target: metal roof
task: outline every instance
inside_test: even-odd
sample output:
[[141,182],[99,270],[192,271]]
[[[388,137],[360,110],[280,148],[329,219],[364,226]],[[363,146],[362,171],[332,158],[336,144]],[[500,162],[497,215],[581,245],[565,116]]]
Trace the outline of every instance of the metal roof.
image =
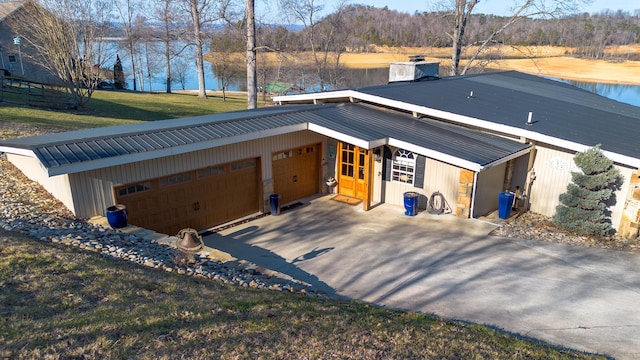
[[304,130],[310,130],[364,147],[373,148],[393,141],[413,147],[417,152],[462,166],[476,171],[527,150],[529,146],[503,138],[428,119],[417,119],[407,114],[372,107],[367,105],[346,103],[329,105],[291,105],[233,112],[182,119],[177,119],[76,131],[0,141],[0,151],[37,157],[50,175],[66,174],[200,150],[233,143]]
[[[639,159],[640,145],[636,135],[640,133],[640,108],[615,101],[561,82],[514,71],[508,71],[456,77],[448,77],[430,81],[422,81],[407,83],[394,83],[386,85],[357,89],[358,93],[435,110],[444,114],[455,114],[455,117],[443,116],[467,125],[472,125],[465,119],[477,119],[487,121],[479,126],[535,139],[537,135],[541,135],[555,145],[554,141],[581,144],[588,147],[600,144],[604,151],[623,155],[635,159]],[[532,113],[532,124],[527,124],[529,113]]]

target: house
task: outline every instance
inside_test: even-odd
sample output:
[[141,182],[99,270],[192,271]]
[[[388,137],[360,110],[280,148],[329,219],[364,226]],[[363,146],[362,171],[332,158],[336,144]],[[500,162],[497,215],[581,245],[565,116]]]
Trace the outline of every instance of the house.
[[[574,154],[598,143],[620,170],[626,181],[611,208],[613,225],[628,235],[637,235],[637,215],[640,202],[634,192],[638,179],[640,145],[632,140],[640,129],[640,108],[625,105],[558,82],[516,72],[502,72],[437,79],[437,63],[415,62],[391,64],[389,85],[322,93],[276,97],[279,106],[220,114],[77,131],[0,141],[0,149],[15,166],[50,192],[80,218],[104,214],[106,208],[119,202],[127,206],[130,223],[172,234],[185,227],[204,229],[257,212],[268,212],[270,194],[280,194],[282,203],[294,202],[313,194],[333,192],[360,199],[365,210],[381,202],[402,205],[406,191],[421,194],[419,206],[423,208],[438,193],[455,215],[466,218],[482,216],[498,209],[498,193],[520,187],[520,205],[551,216],[570,179]],[[326,180],[330,177],[338,181],[334,188]]]
[[21,78],[34,82],[49,84],[61,84],[60,79],[35,61],[37,54],[21,37],[11,29],[10,22],[19,17],[19,13],[24,9],[24,1],[9,1],[7,2],[0,2],[0,74]]

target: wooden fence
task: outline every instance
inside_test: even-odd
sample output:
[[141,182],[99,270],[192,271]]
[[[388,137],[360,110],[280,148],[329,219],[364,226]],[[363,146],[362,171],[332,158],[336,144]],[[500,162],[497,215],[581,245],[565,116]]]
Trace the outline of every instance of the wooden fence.
[[60,87],[41,83],[26,81],[22,78],[6,76],[0,77],[0,102],[9,104],[26,106],[61,109],[67,109],[73,107],[73,102],[69,94],[65,93]]

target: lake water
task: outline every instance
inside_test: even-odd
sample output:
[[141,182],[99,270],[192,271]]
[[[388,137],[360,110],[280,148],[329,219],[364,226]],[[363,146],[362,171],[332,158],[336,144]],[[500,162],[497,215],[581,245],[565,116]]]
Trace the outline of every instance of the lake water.
[[[618,101],[640,107],[640,85],[627,85],[613,84],[593,83],[572,81],[560,79],[553,79],[571,84],[575,86],[609,98]],[[346,72],[344,81],[346,85],[345,88],[355,88],[385,84],[388,78],[388,68],[377,68],[375,69],[351,69]],[[217,80],[213,71],[210,63],[205,62],[205,85],[208,90],[219,90]],[[166,87],[163,73],[152,75],[151,89],[154,91],[163,91]],[[186,76],[185,89],[190,90],[194,90],[198,89],[197,76],[194,69]],[[240,79],[237,83],[231,83],[228,90],[243,90],[247,88],[243,84],[244,79]],[[182,89],[182,85],[175,80],[172,85],[172,90],[178,90]],[[132,89],[132,80],[129,76],[128,80],[129,89]],[[149,86],[146,82],[145,91],[149,91]]]

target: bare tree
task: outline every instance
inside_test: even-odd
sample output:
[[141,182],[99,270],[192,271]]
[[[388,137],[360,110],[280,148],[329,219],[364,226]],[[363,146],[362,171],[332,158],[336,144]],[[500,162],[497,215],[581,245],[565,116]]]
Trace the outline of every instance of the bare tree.
[[582,4],[590,2],[589,0],[514,0],[509,16],[505,17],[503,22],[485,38],[480,43],[478,47],[470,57],[464,67],[460,70],[460,63],[461,55],[465,46],[465,33],[467,30],[468,20],[479,0],[456,0],[450,15],[453,19],[454,25],[450,35],[452,42],[452,63],[450,71],[450,75],[464,75],[471,67],[478,57],[495,39],[500,34],[513,24],[527,18],[553,18],[572,13],[578,10]]
[[255,8],[254,0],[246,0],[246,10],[245,14],[246,24],[246,33],[247,41],[246,45],[247,67],[247,91],[248,101],[247,105],[248,109],[253,109],[257,108],[257,83],[256,60],[256,39],[255,16]]
[[120,3],[116,6],[118,15],[119,15],[124,33],[124,38],[125,48],[129,54],[131,65],[131,71],[133,79],[133,92],[138,90],[137,82],[138,75],[138,61],[137,57],[139,56],[137,47],[140,39],[140,30],[138,26],[140,22],[137,18],[139,15],[139,2],[132,0],[120,0]]
[[40,5],[34,1],[25,2],[23,11],[19,12],[10,24],[16,34],[20,36],[28,46],[35,50],[33,61],[57,76],[63,82],[66,92],[71,95],[74,107],[83,107],[90,98],[100,79],[101,65],[106,60],[100,42],[105,30],[107,17],[110,12],[110,2],[95,0],[40,0]]
[[193,33],[193,38],[196,54],[196,67],[198,78],[198,97],[207,98],[204,71],[204,54],[203,50],[204,46],[205,36],[203,27],[209,24],[224,20],[230,10],[231,0],[181,0],[184,9],[189,12],[191,18]]
[[242,73],[246,70],[243,64],[246,61],[242,57],[243,30],[242,23],[238,23],[235,27],[231,25],[226,26],[223,30],[216,32],[211,41],[211,54],[209,54],[209,59],[214,67],[214,71],[219,83],[219,87],[223,93],[223,100],[226,101],[226,92],[231,80],[240,78]]
[[339,56],[344,50],[347,36],[346,33],[341,31],[343,16],[348,9],[342,1],[336,11],[323,21],[319,21],[317,18],[318,13],[324,8],[323,4],[316,0],[279,0],[280,7],[285,15],[290,19],[301,23],[304,27],[303,32],[312,55],[321,92],[326,90],[326,86],[330,82],[330,66],[339,66]]
[[172,72],[171,66],[173,58],[180,55],[184,49],[188,46],[188,42],[181,41],[185,35],[182,29],[184,28],[180,22],[177,9],[177,0],[160,0],[153,2],[154,10],[153,8],[154,19],[161,23],[161,31],[157,32],[158,40],[162,42],[164,53],[163,51],[166,79],[166,92],[171,94],[172,80],[171,76]]

